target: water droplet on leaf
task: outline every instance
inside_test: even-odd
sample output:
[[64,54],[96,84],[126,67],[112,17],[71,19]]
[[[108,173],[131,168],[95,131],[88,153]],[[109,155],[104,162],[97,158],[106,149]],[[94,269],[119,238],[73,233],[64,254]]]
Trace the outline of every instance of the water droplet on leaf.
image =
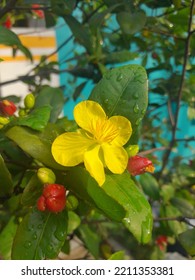
[[32,244],[31,241],[26,241],[24,245],[24,247],[28,249],[29,248],[30,248]]
[[137,126],[139,125],[142,119],[143,118],[138,118],[135,123]]
[[134,108],[134,112],[137,113],[139,112],[139,105],[137,104],[135,104]]
[[117,81],[121,81],[123,78],[123,74],[121,73],[120,72],[117,76]]
[[139,97],[138,93],[134,93],[133,96],[134,99],[138,99]]

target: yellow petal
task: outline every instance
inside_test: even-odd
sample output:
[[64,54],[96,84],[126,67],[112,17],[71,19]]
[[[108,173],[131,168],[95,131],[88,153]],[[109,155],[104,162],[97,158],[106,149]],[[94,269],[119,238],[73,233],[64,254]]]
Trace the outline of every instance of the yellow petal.
[[75,120],[80,127],[84,129],[93,134],[94,134],[94,130],[96,130],[96,123],[101,119],[106,119],[106,115],[102,107],[96,102],[88,100],[84,101],[83,101],[77,104],[74,109],[74,116]]
[[100,145],[95,145],[94,147],[86,152],[85,151],[84,158],[84,162],[86,170],[90,173],[90,174],[97,182],[101,187],[105,181],[105,179],[104,166],[101,160],[100,155]]
[[114,146],[107,143],[104,143],[102,146],[104,156],[104,160],[106,164],[106,165],[111,172],[116,174],[120,174],[124,172],[127,166],[128,160],[128,155],[124,148],[122,147]]
[[127,143],[132,133],[132,127],[130,121],[126,118],[122,116],[113,116],[109,118],[109,120],[110,122],[117,127],[118,133],[116,137],[112,140],[111,144],[117,145],[118,146],[122,146]]
[[65,133],[57,137],[54,141],[52,145],[52,154],[55,160],[60,164],[64,166],[74,166],[82,162],[83,162],[83,157],[84,153],[94,142],[83,134],[81,129],[81,133],[77,132],[71,132]]

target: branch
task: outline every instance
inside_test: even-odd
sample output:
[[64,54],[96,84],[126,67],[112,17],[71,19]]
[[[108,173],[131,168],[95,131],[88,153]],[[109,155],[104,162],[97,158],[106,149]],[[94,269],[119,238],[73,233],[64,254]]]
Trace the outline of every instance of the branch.
[[176,217],[164,217],[154,218],[154,221],[174,221],[183,222],[193,227],[195,227],[195,225],[190,222],[189,220],[195,220],[195,217],[191,217],[185,216],[187,217],[182,216],[178,216]]
[[169,157],[174,146],[176,139],[176,134],[178,122],[179,113],[180,109],[180,105],[182,97],[183,88],[184,86],[185,76],[187,68],[187,63],[189,55],[190,47],[190,40],[193,33],[191,29],[192,28],[193,18],[193,14],[195,2],[195,0],[192,0],[188,25],[188,34],[186,38],[184,56],[184,61],[182,71],[180,84],[178,93],[177,97],[176,106],[176,110],[174,124],[172,128],[172,137],[170,143],[169,148],[165,154],[163,160],[162,167],[159,173],[159,176],[160,178],[166,166],[169,159]]
[[0,8],[0,18],[1,18],[6,14],[12,10],[13,10],[15,5],[18,0],[9,0],[11,1],[7,1],[6,7],[5,5],[1,10]]

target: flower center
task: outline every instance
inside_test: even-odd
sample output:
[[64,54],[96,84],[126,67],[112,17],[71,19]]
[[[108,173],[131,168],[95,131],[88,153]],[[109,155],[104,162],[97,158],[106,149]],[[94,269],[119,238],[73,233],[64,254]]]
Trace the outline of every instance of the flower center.
[[92,124],[92,129],[94,138],[100,143],[106,142],[108,143],[115,139],[118,136],[119,132],[119,128],[114,125],[110,120],[106,119],[101,119]]

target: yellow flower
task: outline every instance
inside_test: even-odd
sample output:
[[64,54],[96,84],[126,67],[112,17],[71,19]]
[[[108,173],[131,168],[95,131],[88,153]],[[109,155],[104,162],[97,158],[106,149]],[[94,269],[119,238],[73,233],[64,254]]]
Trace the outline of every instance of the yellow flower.
[[52,144],[52,153],[55,160],[60,164],[64,166],[75,166],[83,162],[86,169],[90,174],[98,183],[101,187],[105,180],[105,176],[104,167],[107,167],[112,173],[119,174],[123,173],[127,166],[128,160],[128,155],[126,151],[123,147],[130,138],[132,131],[131,123],[128,119],[122,116],[113,116],[109,118],[106,115],[102,107],[97,102],[86,100],[88,101],[83,101],[76,105],[74,109],[74,118],[80,128],[75,132],[67,132],[57,137]]

